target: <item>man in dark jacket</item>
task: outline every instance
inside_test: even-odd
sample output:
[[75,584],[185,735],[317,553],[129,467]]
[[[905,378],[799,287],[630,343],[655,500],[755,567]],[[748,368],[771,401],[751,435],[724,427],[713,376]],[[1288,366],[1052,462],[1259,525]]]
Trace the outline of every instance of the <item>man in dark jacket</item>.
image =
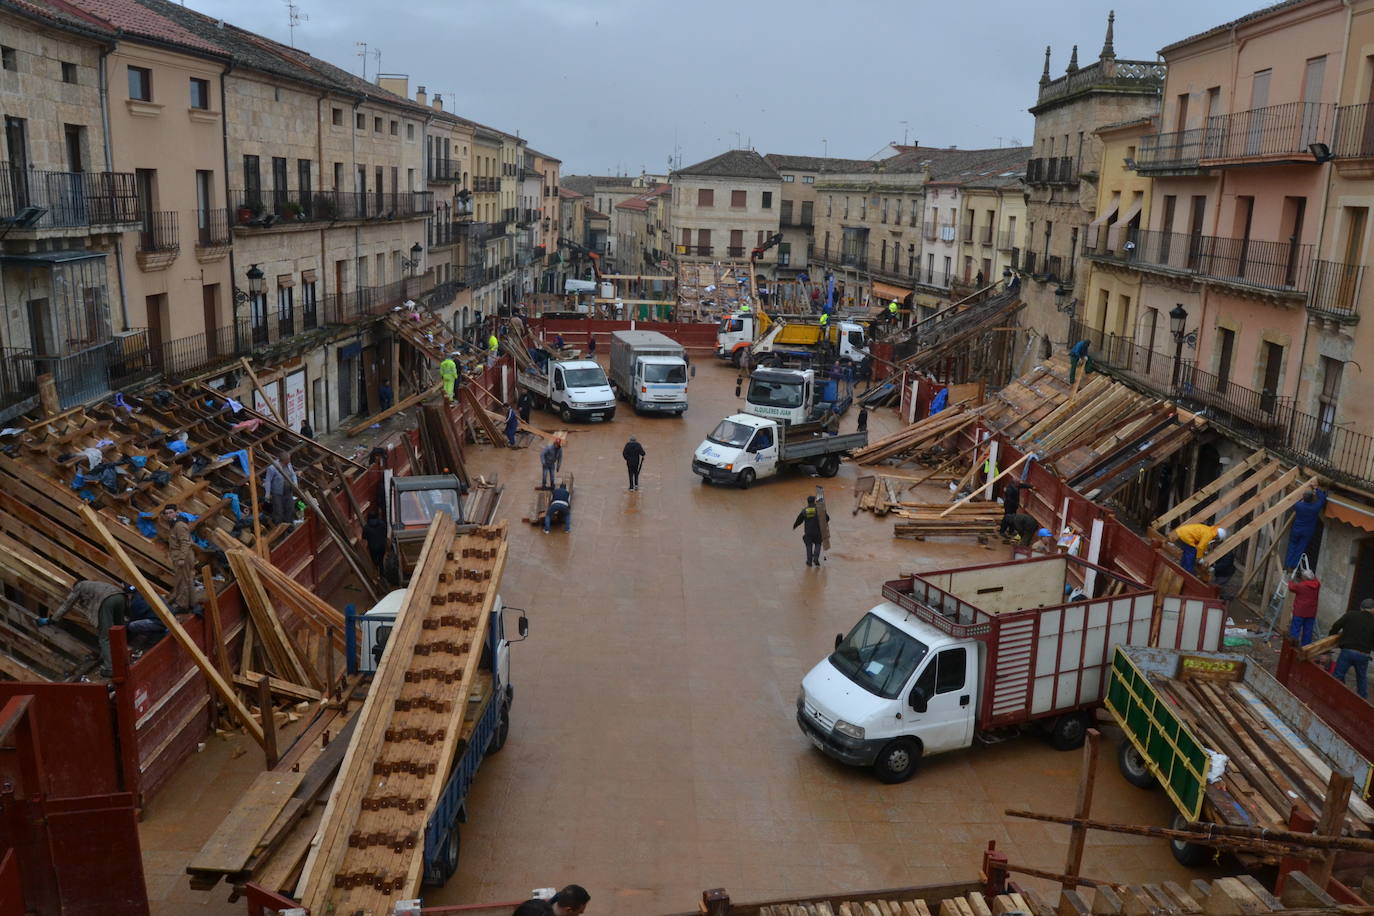
[[40,617],[37,621],[38,626],[49,626],[61,620],[70,611],[75,609],[96,629],[100,656],[100,674],[103,678],[112,676],[112,667],[109,631],[112,626],[123,625],[128,611],[130,598],[135,594],[132,586],[120,586],[93,580],[84,580],[77,583],[60,606],[48,617]]
[[386,553],[388,538],[387,524],[380,518],[379,512],[375,508],[370,511],[362,530],[362,535],[367,545],[369,555],[375,568],[380,572],[383,567],[383,561]]
[[1035,489],[1033,485],[1026,483],[1021,483],[1013,479],[1006,484],[1002,495],[1004,514],[999,529],[999,534],[1005,537],[1010,536],[1010,518],[1019,512],[1020,504],[1020,498],[1022,491]]
[[1356,675],[1356,692],[1363,698],[1368,698],[1367,675],[1371,653],[1374,649],[1374,599],[1366,598],[1361,601],[1359,609],[1350,611],[1334,623],[1329,630],[1332,635],[1340,635],[1338,656],[1334,673],[1336,679],[1344,683],[1346,672],[1353,667]]
[[1041,526],[1034,517],[1026,513],[1018,512],[1009,517],[1005,522],[1024,547],[1033,547],[1038,539],[1052,539],[1044,543],[1046,551],[1053,550],[1052,532]]
[[570,532],[571,520],[570,493],[563,483],[559,481],[552,491],[549,505],[546,511],[543,527],[544,533],[550,533],[553,520],[558,517],[562,518],[565,532]]
[[1313,538],[1319,525],[1319,519],[1327,501],[1327,493],[1319,488],[1314,487],[1292,508],[1293,516],[1284,561],[1284,568],[1288,570],[1296,569]]
[[[815,495],[807,497],[807,506],[799,513],[794,522],[793,529],[803,526],[803,540],[806,552],[806,566],[820,566],[821,546],[822,542],[821,515],[822,510],[818,507]],[[828,513],[824,519],[829,520]]]
[[639,488],[639,476],[646,453],[644,449],[635,436],[631,435],[622,451],[622,455],[627,467],[629,490],[636,492]]

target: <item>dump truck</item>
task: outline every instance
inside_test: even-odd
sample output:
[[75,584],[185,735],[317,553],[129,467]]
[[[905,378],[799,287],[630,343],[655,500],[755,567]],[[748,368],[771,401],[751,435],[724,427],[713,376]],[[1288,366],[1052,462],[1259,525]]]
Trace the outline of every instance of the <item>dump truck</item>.
[[693,457],[692,470],[706,483],[731,483],[742,489],[750,487],[757,479],[774,475],[789,467],[797,465],[812,469],[821,477],[833,477],[839,470],[842,456],[867,444],[867,431],[832,436],[812,423],[804,427],[794,427],[778,420],[747,413],[737,413],[722,419],[696,450]]
[[637,411],[665,412],[680,416],[686,411],[689,370],[683,346],[660,332],[636,330],[621,330],[613,332],[610,347],[610,381],[615,394],[628,403]]
[[861,321],[839,317],[831,317],[824,328],[816,317],[791,317],[785,321],[775,320],[762,310],[734,311],[721,318],[717,333],[717,356],[739,366],[748,351],[755,365],[812,365],[824,355],[845,362],[860,363],[867,357],[866,324]]
[[[1145,644],[1153,638],[1166,644],[1215,649],[1221,641],[1225,617],[1221,601],[1170,595],[1157,599],[1152,589],[1074,556],[1056,555],[922,573],[886,582],[882,587],[883,602],[868,610],[847,634],[836,634],[834,650],[804,677],[795,707],[799,729],[822,753],[844,763],[872,768],[878,779],[892,784],[911,778],[921,757],[969,748],[977,735],[1038,725],[1058,750],[1079,748],[1105,694],[1113,649],[1120,644]],[[1076,590],[1093,597],[1073,601]]]
[[[842,416],[853,403],[852,394],[848,394],[838,379],[818,379],[814,370],[760,368],[751,373],[745,399],[744,412],[798,426],[809,423],[818,423],[832,416]],[[736,396],[740,386],[737,381]]]
[[[1194,652],[1173,648],[1119,645],[1112,656],[1105,706],[1124,734],[1118,748],[1118,766],[1126,780],[1141,788],[1163,787],[1175,809],[1171,824],[1177,829],[1190,822],[1287,830],[1290,809],[1297,803],[1319,814],[1324,809],[1326,788],[1333,770],[1352,776],[1353,787],[1340,834],[1368,839],[1374,836],[1374,809],[1369,804],[1374,766],[1324,720],[1251,658],[1227,652]],[[1171,838],[1170,851],[1182,865],[1197,866],[1213,859],[1214,849],[1197,843]],[[1241,856],[1249,867],[1277,863],[1277,858],[1249,851]],[[1367,853],[1355,866],[1367,870],[1373,863]]]
[[520,371],[516,379],[518,386],[530,392],[537,407],[558,413],[563,421],[600,419],[611,420],[615,415],[616,401],[606,375],[598,363],[590,359],[552,360],[543,365]]
[[402,583],[408,580],[427,535],[430,524],[439,512],[445,512],[460,525],[465,523],[462,511],[462,494],[464,489],[461,480],[455,475],[397,476],[388,468],[384,473],[383,487],[386,503],[383,514],[389,531],[391,550],[390,561],[395,567],[387,571],[390,579]]

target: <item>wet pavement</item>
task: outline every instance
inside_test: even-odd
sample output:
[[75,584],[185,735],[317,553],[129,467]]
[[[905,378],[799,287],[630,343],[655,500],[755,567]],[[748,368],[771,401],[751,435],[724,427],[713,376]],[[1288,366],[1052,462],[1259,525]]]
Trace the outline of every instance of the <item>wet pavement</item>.
[[[572,427],[563,470],[576,475],[573,532],[548,534],[521,522],[539,479],[537,450],[471,449],[470,469],[498,473],[507,488],[499,515],[512,525],[502,597],[530,615],[530,637],[512,648],[515,697],[509,743],[484,765],[470,794],[458,873],[446,887],[424,893],[426,904],[520,900],[531,888],[581,883],[593,894],[589,914],[639,914],[693,911],[703,889],[724,886],[735,900],[972,879],[990,839],[1015,862],[1059,871],[1068,845],[1067,827],[1004,818],[1003,808],[1020,807],[1067,815],[1075,804],[1081,753],[1058,753],[1034,735],[926,760],[910,782],[892,787],[820,755],[794,724],[800,678],[867,609],[878,601],[881,582],[905,570],[994,561],[1007,552],[968,541],[914,542],[891,537],[892,520],[852,514],[854,467],[829,480],[787,474],[744,491],[704,485],[689,471],[692,451],[719,418],[737,409],[733,371],[702,358],[685,418],[637,417],[622,405],[613,423]],[[153,805],[144,824],[145,860],[158,868],[159,913],[240,913],[221,889],[205,895],[167,886],[178,854],[214,827],[213,809],[227,810],[262,758],[254,751],[232,761],[219,744],[193,759]],[[1123,882],[1197,877],[1176,864],[1159,840],[1097,833],[1090,836],[1082,873]],[[1165,825],[1172,809],[1164,794],[1131,788],[1117,772],[1111,732],[1102,744],[1094,817]],[[808,569],[794,518],[818,482],[827,487],[833,549],[819,569]],[[627,492],[621,447],[633,432],[647,451],[639,492]],[[870,422],[875,437],[898,425],[887,409]],[[553,430],[557,418],[536,412],[534,424]]]

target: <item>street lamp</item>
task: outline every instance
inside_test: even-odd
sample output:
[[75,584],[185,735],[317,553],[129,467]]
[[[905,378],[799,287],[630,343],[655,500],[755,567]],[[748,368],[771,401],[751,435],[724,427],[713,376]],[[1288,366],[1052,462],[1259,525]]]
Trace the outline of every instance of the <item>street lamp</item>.
[[1077,299],[1070,299],[1071,289],[1062,285],[1056,287],[1054,294],[1057,312],[1063,313],[1067,313],[1072,317],[1077,303]]
[[1196,328],[1190,331],[1186,330],[1188,311],[1179,303],[1168,314],[1171,333],[1175,341],[1174,365],[1172,375],[1172,386],[1178,387],[1183,347],[1186,342],[1190,348],[1195,348],[1198,334]]
[[417,242],[410,248],[410,259],[402,258],[401,262],[404,268],[414,274],[418,269],[423,251],[423,247]]
[[247,292],[235,285],[232,291],[233,308],[234,340],[235,350],[239,350],[238,333],[238,315],[240,306],[254,302],[265,293],[265,276],[258,264],[252,264],[246,274],[248,285]]

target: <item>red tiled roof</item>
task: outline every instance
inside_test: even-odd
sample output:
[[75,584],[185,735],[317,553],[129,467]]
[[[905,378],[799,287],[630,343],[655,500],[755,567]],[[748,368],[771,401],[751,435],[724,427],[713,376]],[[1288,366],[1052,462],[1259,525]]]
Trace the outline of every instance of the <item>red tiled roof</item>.
[[586,196],[564,186],[559,186],[559,195],[561,199],[580,199]]
[[227,55],[227,50],[203,39],[178,24],[132,0],[44,0],[57,8],[68,7],[83,12],[130,36],[145,37],[223,56]]

